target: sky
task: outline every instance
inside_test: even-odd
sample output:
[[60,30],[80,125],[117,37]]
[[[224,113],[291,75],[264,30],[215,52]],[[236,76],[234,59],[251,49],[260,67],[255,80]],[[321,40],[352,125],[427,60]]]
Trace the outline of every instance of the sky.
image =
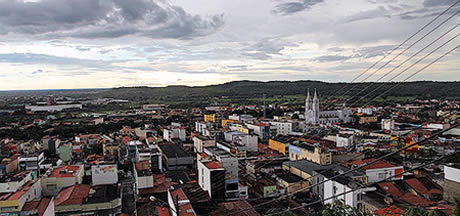
[[[240,80],[270,81],[275,80],[316,80],[328,82],[371,81],[402,81],[438,57],[460,44],[460,28],[456,28],[460,20],[460,3],[454,6],[441,17],[398,49],[390,51],[458,0],[224,0],[0,0],[0,90],[95,88],[106,88],[126,86],[158,86],[177,85],[200,86]],[[456,49],[436,63],[407,80],[460,81],[460,49]],[[357,79],[355,78],[384,56],[383,61]],[[450,17],[445,23],[428,35],[429,31]],[[412,46],[410,45],[426,34],[424,38]],[[422,50],[438,37],[436,42]]]

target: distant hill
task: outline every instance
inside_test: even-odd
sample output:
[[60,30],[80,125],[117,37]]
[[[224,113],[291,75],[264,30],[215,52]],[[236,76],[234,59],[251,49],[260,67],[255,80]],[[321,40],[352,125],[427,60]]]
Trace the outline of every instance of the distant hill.
[[[199,100],[205,98],[225,96],[232,98],[260,98],[264,93],[268,97],[282,95],[286,96],[291,95],[304,95],[308,87],[312,92],[316,88],[319,95],[323,97],[336,96],[341,96],[346,92],[347,96],[355,95],[367,86],[372,85],[365,91],[360,94],[363,95],[382,85],[382,83],[330,83],[318,81],[271,81],[267,82],[251,81],[235,81],[222,84],[205,86],[185,86],[181,85],[162,87],[124,87],[108,89],[84,89],[62,90],[53,90],[0,92],[0,96],[24,94],[36,94],[41,95],[46,94],[79,96],[90,97],[112,97],[137,101],[152,100],[163,100],[167,101],[184,100]],[[399,83],[399,86],[386,93],[385,96],[408,97],[415,97],[423,99],[438,98],[456,98],[460,99],[460,82],[444,82],[422,81]],[[381,93],[397,83],[388,83],[372,94],[373,96]]]
[[[316,88],[320,96],[340,96],[346,92],[348,96],[355,95],[367,86],[372,85],[367,90],[362,92],[361,95],[367,94],[383,84],[379,83],[355,83],[351,84],[341,83],[330,83],[318,81],[272,81],[268,82],[248,81],[236,81],[217,85],[191,87],[185,86],[149,87],[128,87],[116,88],[96,93],[92,96],[112,97],[141,100],[156,98],[167,99],[171,100],[189,98],[200,98],[224,96],[233,97],[261,97],[265,93],[267,97],[279,95],[304,95],[308,87],[312,91]],[[415,82],[398,83],[400,84],[386,94],[386,96],[409,96],[421,98],[460,98],[460,82],[446,82],[419,81]],[[397,83],[388,83],[372,94],[375,95],[380,94]]]

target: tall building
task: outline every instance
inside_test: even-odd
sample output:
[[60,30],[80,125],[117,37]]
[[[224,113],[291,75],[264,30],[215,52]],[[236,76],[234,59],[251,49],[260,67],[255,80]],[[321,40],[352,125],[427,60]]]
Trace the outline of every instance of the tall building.
[[351,109],[345,107],[345,105],[339,110],[324,111],[320,111],[319,106],[319,99],[315,88],[313,99],[311,99],[310,92],[308,88],[307,92],[307,96],[305,102],[305,120],[307,125],[328,124],[341,122],[346,123],[352,122],[353,118],[352,117],[352,113]]

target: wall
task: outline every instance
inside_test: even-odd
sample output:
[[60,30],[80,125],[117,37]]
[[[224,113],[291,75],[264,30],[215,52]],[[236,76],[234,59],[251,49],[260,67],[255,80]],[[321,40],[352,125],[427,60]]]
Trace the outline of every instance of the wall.
[[92,173],[92,185],[114,184],[118,182],[118,172],[117,165],[115,164],[110,164],[106,165],[94,165],[91,167]]
[[286,155],[286,146],[287,144],[271,139],[269,141],[269,148],[283,154],[284,155]]

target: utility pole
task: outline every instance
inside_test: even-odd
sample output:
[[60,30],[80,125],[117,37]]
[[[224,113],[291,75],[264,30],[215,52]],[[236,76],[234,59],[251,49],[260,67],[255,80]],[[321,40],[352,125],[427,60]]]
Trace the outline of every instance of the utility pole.
[[267,95],[263,94],[263,115],[264,121],[266,118],[266,96]]

